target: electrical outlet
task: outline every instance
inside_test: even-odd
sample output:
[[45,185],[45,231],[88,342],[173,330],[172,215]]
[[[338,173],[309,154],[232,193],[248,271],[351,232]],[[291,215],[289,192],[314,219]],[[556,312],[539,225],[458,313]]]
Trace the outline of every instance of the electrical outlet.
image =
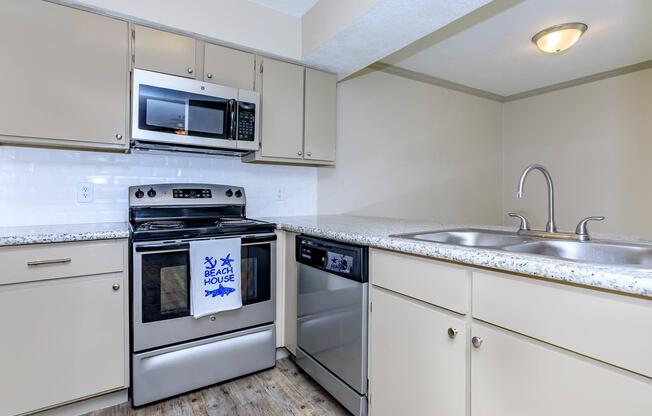
[[82,203],[88,203],[93,202],[94,186],[93,182],[81,182],[77,184],[77,202]]

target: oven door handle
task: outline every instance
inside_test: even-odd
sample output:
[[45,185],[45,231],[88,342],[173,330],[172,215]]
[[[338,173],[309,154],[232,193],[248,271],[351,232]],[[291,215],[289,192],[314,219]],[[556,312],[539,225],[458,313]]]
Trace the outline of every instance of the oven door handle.
[[[189,242],[180,242],[178,243],[158,243],[139,245],[135,247],[135,252],[169,251],[189,250],[190,246]],[[241,241],[242,245],[254,245],[277,240],[276,234],[263,234],[265,235],[253,236],[242,236]],[[198,240],[202,242],[206,240]]]
[[141,252],[162,251],[171,251],[188,250],[190,246],[189,243],[174,243],[172,244],[152,244],[136,246],[135,249],[136,252]]

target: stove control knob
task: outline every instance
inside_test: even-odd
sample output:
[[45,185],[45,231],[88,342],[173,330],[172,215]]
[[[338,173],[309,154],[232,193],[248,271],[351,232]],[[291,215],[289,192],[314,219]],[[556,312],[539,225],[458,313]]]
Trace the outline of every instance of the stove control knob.
[[141,198],[144,196],[144,192],[142,190],[138,189],[135,193],[135,197],[140,199]]
[[225,193],[225,194],[227,197],[231,197],[233,196],[233,192],[232,189],[228,189]]
[[242,193],[241,190],[236,190],[235,195],[238,198],[242,197]]
[[149,188],[151,189],[147,191],[147,195],[150,197],[154,197],[156,196],[156,192],[153,188]]

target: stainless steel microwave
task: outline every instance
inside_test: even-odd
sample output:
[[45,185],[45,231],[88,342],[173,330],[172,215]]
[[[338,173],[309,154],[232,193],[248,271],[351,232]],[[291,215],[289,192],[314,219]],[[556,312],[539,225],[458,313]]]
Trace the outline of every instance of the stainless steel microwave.
[[135,69],[133,73],[132,108],[132,142],[137,148],[141,144],[150,145],[161,145],[160,148],[194,151],[221,149],[244,152],[257,150],[259,146],[259,94],[255,92],[143,70]]

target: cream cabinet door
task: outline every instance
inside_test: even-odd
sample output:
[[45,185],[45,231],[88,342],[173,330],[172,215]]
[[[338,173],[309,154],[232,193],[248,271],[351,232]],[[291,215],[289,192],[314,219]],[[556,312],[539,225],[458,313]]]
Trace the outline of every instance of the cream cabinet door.
[[472,348],[471,365],[471,415],[476,416],[523,416],[574,416],[581,415],[604,416],[638,416],[649,415],[652,408],[652,380],[626,372],[555,347],[484,325],[473,324],[472,335],[483,339],[479,348]]
[[92,142],[127,147],[128,81],[128,26],[126,22],[39,0],[7,0],[0,2],[0,52],[3,61],[0,79],[0,136],[13,136],[12,142],[17,142],[16,138],[35,139],[51,139],[81,142]]
[[285,260],[286,264],[285,275],[285,295],[284,314],[285,320],[284,325],[285,335],[285,346],[292,354],[296,355],[297,341],[297,311],[298,289],[298,264],[295,257],[296,241],[297,234],[293,233],[286,233],[286,243]]
[[134,43],[135,65],[136,68],[191,78],[195,78],[196,68],[196,43],[195,39],[188,37],[142,26],[134,25]]
[[[462,319],[417,301],[374,287],[371,292],[372,309],[370,327],[370,361],[369,365],[370,393],[370,410],[372,416],[419,415],[465,415],[466,403],[466,335],[465,324]],[[449,327],[453,332],[453,337],[448,336]]]
[[326,161],[335,161],[336,125],[336,75],[306,68],[305,73],[305,117],[304,140],[304,150],[306,159]]
[[255,55],[253,54],[217,45],[205,43],[204,68],[204,81],[232,87],[249,90],[254,90],[255,66]]
[[270,59],[263,59],[262,91],[262,107],[261,152],[263,156],[268,157],[295,159],[302,159],[303,153],[303,114],[304,68],[300,66]]
[[0,414],[5,415],[19,414],[127,386],[125,308],[127,284],[122,273],[0,286],[0,326],[2,335],[0,345]]

